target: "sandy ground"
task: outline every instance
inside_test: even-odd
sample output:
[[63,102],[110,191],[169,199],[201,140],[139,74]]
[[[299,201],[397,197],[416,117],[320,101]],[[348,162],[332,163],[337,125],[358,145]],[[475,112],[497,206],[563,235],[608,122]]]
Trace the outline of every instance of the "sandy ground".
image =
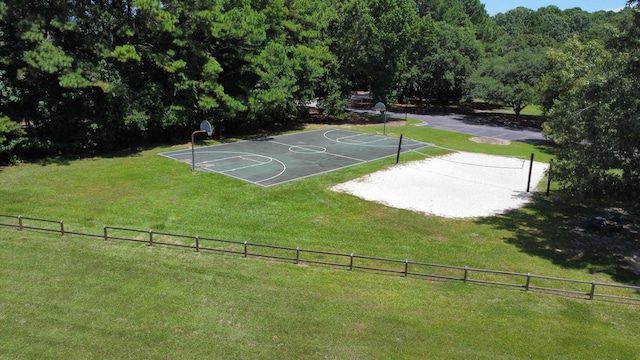
[[[529,159],[525,159],[460,152],[440,157],[434,157],[419,161],[400,164],[354,180],[334,186],[332,190],[351,194],[367,200],[378,202],[392,207],[410,210],[426,214],[452,218],[468,218],[490,216],[523,206],[530,200],[531,194],[526,192],[530,163]],[[532,192],[545,175],[548,165],[534,161],[532,169],[531,184],[530,188]]]

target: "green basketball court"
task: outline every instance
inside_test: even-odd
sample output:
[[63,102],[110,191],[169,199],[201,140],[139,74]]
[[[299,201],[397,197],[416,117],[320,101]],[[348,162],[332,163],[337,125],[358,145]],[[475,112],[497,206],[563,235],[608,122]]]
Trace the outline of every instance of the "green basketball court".
[[429,144],[411,140],[402,140],[382,135],[377,135],[337,129],[323,129],[313,131],[297,133],[197,148],[192,153],[191,149],[167,152],[160,155],[185,163],[193,164],[196,170],[213,172],[232,177],[261,186],[267,187],[352,166],[379,159],[394,156],[400,152],[411,151],[430,146]]

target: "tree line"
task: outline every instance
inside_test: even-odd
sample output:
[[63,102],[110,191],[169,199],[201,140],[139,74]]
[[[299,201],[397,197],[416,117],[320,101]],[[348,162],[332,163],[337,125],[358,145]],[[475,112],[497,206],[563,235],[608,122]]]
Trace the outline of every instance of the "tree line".
[[331,115],[340,116],[347,106],[350,90],[370,90],[374,100],[389,103],[411,98],[428,103],[449,103],[478,98],[512,107],[517,117],[527,105],[540,104],[546,115],[545,133],[559,145],[558,159],[559,179],[578,193],[617,189],[637,191],[639,171],[637,104],[638,85],[637,2],[632,0],[623,11],[589,13],[577,8],[565,10],[550,6],[534,10],[521,7],[490,17],[480,0],[0,0],[0,158],[5,162],[34,154],[82,156],[133,144],[184,140],[203,119],[211,122],[218,132],[249,133],[273,124],[291,122],[303,115],[309,102],[316,101]]

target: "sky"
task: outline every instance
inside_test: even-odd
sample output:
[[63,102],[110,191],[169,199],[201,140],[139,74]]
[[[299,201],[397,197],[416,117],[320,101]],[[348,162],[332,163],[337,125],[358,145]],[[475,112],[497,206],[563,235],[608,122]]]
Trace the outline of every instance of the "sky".
[[481,3],[485,4],[485,9],[490,16],[494,16],[498,13],[503,13],[521,6],[534,10],[551,5],[556,6],[562,10],[578,7],[585,11],[592,12],[603,10],[618,10],[622,8],[626,5],[626,0],[609,0],[607,1],[597,0],[515,0],[481,0]]

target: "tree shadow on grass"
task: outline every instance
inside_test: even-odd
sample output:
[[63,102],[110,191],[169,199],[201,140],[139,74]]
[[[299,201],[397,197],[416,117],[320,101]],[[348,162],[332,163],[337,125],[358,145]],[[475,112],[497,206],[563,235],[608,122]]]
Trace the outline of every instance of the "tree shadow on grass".
[[74,155],[51,155],[43,154],[41,157],[37,158],[28,159],[27,162],[32,162],[44,166],[54,165],[65,166],[70,165],[73,161],[81,159],[102,158],[110,159],[115,158],[138,157],[141,152],[153,148],[153,146],[149,145],[134,148],[132,147],[113,150],[107,150],[91,154],[72,156]]
[[60,156],[49,156],[41,158],[37,162],[38,164],[42,166],[55,165],[70,165],[71,161],[71,159],[66,157]]
[[[640,269],[637,265],[640,258],[640,218],[632,215],[619,207],[606,206],[602,204],[570,204],[560,196],[545,197],[540,194],[535,196],[533,201],[525,208],[511,211],[501,215],[479,219],[479,223],[493,226],[499,229],[509,230],[513,233],[504,241],[517,247],[525,253],[546,259],[566,268],[585,269],[592,273],[606,273],[616,281],[633,285],[640,285]],[[599,221],[603,219],[615,219],[615,226],[600,226]]]

